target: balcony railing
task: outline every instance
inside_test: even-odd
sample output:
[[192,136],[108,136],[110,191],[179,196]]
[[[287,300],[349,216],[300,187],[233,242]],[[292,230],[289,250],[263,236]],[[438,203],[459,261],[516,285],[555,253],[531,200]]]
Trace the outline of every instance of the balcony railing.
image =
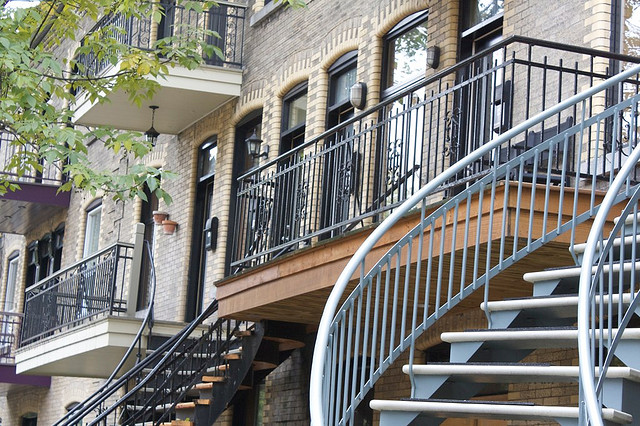
[[[6,133],[0,133],[0,172],[2,176],[10,181],[18,183],[27,183],[42,184],[56,186],[62,185],[66,180],[66,176],[62,172],[62,168],[58,162],[47,162],[42,159],[38,160],[37,148],[33,145],[23,144],[16,143],[13,135]],[[39,170],[28,167],[29,171],[25,173],[20,174],[16,168],[9,165],[16,158],[22,161],[37,161],[40,166]]]
[[83,321],[103,314],[122,315],[126,313],[125,287],[128,282],[134,249],[133,244],[117,243],[33,285],[26,290],[24,316],[20,345],[24,346],[76,325]]
[[[336,236],[366,224],[379,221],[421,187],[470,152],[532,116],[603,80],[631,62],[640,62],[637,58],[522,37],[512,37],[431,77],[419,80],[370,109],[239,177],[236,202],[231,272],[256,265],[316,240]],[[470,165],[443,187],[440,197],[453,195],[484,175],[495,164],[501,164],[573,125],[582,111],[577,107],[544,121],[527,133],[526,137],[515,140]],[[589,135],[582,153],[576,153],[574,139],[558,147],[552,154],[526,165],[525,179],[537,169],[560,175],[562,170],[589,173],[593,167],[605,166],[591,160],[595,146],[590,142],[595,135]],[[627,127],[622,122],[614,135],[613,118],[606,122],[605,150],[612,153],[605,159],[618,164],[624,162]],[[624,91],[607,93],[597,100],[603,107],[628,93],[638,93],[638,81],[627,83]],[[623,114],[615,119],[629,122],[629,118]]]
[[0,312],[0,365],[11,365],[15,364],[15,351],[17,344],[22,316],[22,314],[11,312]]
[[[196,37],[200,40],[217,47],[221,50],[224,58],[203,56],[204,61],[208,64],[236,68],[240,68],[242,64],[242,51],[246,5],[218,2],[218,6],[202,12],[187,9],[183,6],[172,4],[163,4],[165,15],[158,27],[157,39],[171,36]],[[150,19],[142,19],[117,14],[106,16],[98,21],[89,34],[99,31],[104,31],[106,36],[112,37],[120,43],[133,47],[146,50],[151,49],[155,41],[152,29],[156,26]],[[99,76],[114,65],[107,60],[99,58],[92,52],[78,56],[77,60],[84,67],[83,74],[90,76]],[[216,31],[220,37],[207,36],[201,30],[209,30]]]

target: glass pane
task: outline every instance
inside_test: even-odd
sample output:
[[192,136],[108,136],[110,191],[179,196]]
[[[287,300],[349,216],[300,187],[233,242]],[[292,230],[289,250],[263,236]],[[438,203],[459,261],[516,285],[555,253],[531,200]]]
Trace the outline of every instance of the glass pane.
[[472,0],[468,2],[468,21],[465,29],[470,28],[504,11],[504,0]]
[[305,123],[306,118],[307,98],[307,94],[305,93],[293,99],[288,101],[288,115],[285,130],[290,129],[299,125]]
[[14,304],[15,292],[15,288],[17,277],[18,258],[15,258],[9,261],[7,276],[7,284],[5,298],[5,302],[4,311],[11,312],[15,311],[17,307]]
[[201,169],[200,176],[207,176],[211,175],[215,173],[216,162],[217,156],[217,144],[209,147],[201,151],[202,164]]
[[424,75],[426,71],[427,28],[427,23],[425,22],[392,40],[389,41],[388,54],[388,72],[386,88],[405,82],[417,77]]
[[83,253],[83,257],[86,257],[96,252],[97,252],[99,244],[99,237],[101,217],[101,205],[92,210],[87,213],[87,220],[85,234],[85,241]]
[[351,87],[356,81],[356,68],[354,67],[340,74],[335,77],[332,83],[331,92],[331,105],[336,105],[348,101]]

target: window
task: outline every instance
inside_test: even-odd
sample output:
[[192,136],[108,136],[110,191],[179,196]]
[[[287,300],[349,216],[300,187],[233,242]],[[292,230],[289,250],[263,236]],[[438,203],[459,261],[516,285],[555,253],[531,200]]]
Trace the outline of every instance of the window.
[[335,62],[329,69],[329,99],[327,112],[329,129],[353,117],[354,109],[349,100],[350,89],[352,85],[356,83],[357,73],[357,51],[353,51],[344,55]]
[[427,26],[428,11],[422,11],[411,15],[400,22],[385,36],[384,53],[385,66],[383,72],[383,91],[387,91],[382,97],[388,96],[389,92],[408,82],[424,76],[426,72]]
[[19,260],[19,254],[17,251],[12,253],[9,257],[7,272],[7,279],[4,302],[4,311],[9,312],[15,312],[17,308],[15,304],[15,295],[16,289],[17,275]]
[[280,152],[281,154],[301,145],[304,141],[307,104],[307,84],[303,83],[291,90],[283,99],[283,116]]
[[463,8],[464,13],[463,30],[466,30],[472,28],[477,25],[496,17],[500,15],[504,12],[504,0],[467,0]]
[[83,257],[90,256],[98,251],[99,243],[101,216],[102,206],[100,200],[96,202],[92,203],[87,210],[86,217],[85,237],[84,242]]

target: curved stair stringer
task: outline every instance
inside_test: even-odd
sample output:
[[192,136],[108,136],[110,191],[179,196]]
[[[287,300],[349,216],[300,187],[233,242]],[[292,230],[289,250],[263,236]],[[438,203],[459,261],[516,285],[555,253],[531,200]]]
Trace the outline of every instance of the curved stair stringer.
[[[448,181],[478,161],[488,161],[515,139],[522,138],[534,126],[579,104],[584,107],[589,99],[637,73],[639,69],[631,69],[585,91],[523,122],[467,155],[437,176],[399,207],[375,229],[356,252],[339,277],[326,304],[319,328],[313,359],[310,393],[311,418],[314,425],[345,424],[353,421],[356,408],[384,372],[406,349],[410,349],[409,362],[412,370],[416,338],[446,312],[482,287],[487,302],[490,279],[522,258],[563,234],[570,232],[571,245],[575,244],[575,228],[596,214],[601,193],[591,184],[615,173],[615,165],[605,157],[594,156],[593,163],[604,167],[578,167],[571,173],[564,168],[559,176],[552,176],[551,168],[538,167],[541,158],[551,158],[562,147],[566,148],[570,139],[575,142],[574,152],[582,153],[587,146],[585,140],[606,121],[622,115],[622,111],[640,98],[636,95],[603,111],[584,113],[577,124],[501,165],[493,168],[464,191],[454,196],[432,213],[427,214],[427,203],[434,195],[447,189]],[[370,270],[366,261],[374,246],[404,215],[417,206],[422,206],[419,224],[404,236]],[[500,214],[499,208],[515,208],[515,246],[505,240],[506,214]],[[463,264],[462,271],[471,264],[473,278],[454,276],[455,262]],[[535,221],[539,227],[533,227],[536,191],[541,192],[543,210]],[[478,227],[469,225],[471,198],[476,197],[478,216],[474,219]],[[555,204],[550,206],[551,181],[558,183]],[[503,185],[504,205],[495,205],[497,189]],[[345,291],[358,275],[355,288],[341,305]],[[510,186],[514,186],[515,206],[509,203]],[[527,223],[518,224],[528,209],[530,215]],[[462,247],[462,259],[456,258],[456,247]],[[453,247],[449,253],[445,247],[445,241]],[[455,245],[460,237],[465,244]],[[612,170],[603,170],[608,163]],[[478,348],[469,347],[470,354]],[[478,238],[483,231],[486,238]],[[427,259],[417,263],[413,259]],[[525,235],[518,233],[523,227]],[[518,238],[525,240],[519,245]]]
[[261,323],[255,323],[250,335],[242,336],[242,353],[240,359],[234,361],[229,363],[225,381],[213,383],[212,396],[212,403],[207,406],[203,406],[201,410],[196,410],[195,425],[211,425],[225,410],[239,389],[248,373],[251,371],[253,363],[261,343],[264,336],[264,325]]

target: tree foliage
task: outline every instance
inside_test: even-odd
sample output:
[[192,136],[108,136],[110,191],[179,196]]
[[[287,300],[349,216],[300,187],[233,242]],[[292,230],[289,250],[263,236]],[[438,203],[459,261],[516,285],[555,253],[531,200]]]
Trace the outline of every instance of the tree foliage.
[[[107,102],[111,92],[125,90],[131,102],[140,106],[144,100],[150,99],[159,88],[157,80],[167,74],[173,65],[194,69],[203,62],[203,56],[223,56],[219,48],[207,42],[219,36],[214,31],[204,28],[184,28],[170,36],[152,42],[146,46],[132,46],[121,27],[107,21],[112,17],[157,25],[162,19],[164,11],[162,4],[137,0],[45,0],[30,8],[13,10],[8,0],[3,0],[0,6],[0,133],[2,137],[0,152],[10,156],[0,177],[0,195],[17,188],[16,181],[23,177],[41,173],[44,164],[57,164],[60,172],[69,178],[60,190],[78,189],[109,194],[118,200],[138,196],[145,199],[144,184],[167,202],[172,198],[161,188],[161,182],[173,177],[173,173],[144,165],[142,158],[152,149],[139,132],[124,131],[108,127],[85,127],[73,123],[73,105],[79,92],[94,102]],[[112,154],[127,160],[129,170],[114,172],[88,159],[88,143],[102,143]],[[176,4],[188,11],[199,13],[216,6],[215,2],[176,0]],[[120,68],[106,75],[94,75],[87,65],[86,58]],[[302,6],[301,0],[283,0],[291,6]]]

